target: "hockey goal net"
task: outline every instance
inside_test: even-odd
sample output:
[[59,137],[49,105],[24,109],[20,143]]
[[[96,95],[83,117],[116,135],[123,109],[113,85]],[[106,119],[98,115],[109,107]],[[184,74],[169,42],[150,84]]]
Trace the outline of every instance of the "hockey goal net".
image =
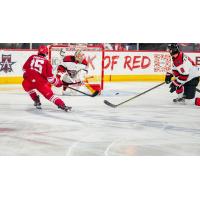
[[83,52],[88,63],[88,69],[87,67],[88,72],[87,77],[87,84],[89,84],[93,90],[97,90],[99,91],[103,90],[103,81],[104,73],[103,68],[104,64],[103,61],[104,53],[103,48],[102,46],[98,46],[70,45],[53,45],[49,46],[49,60],[53,67],[55,73],[58,66],[62,61],[62,56],[60,55],[60,51],[65,48],[67,55],[74,55],[74,54],[77,50],[81,50]]

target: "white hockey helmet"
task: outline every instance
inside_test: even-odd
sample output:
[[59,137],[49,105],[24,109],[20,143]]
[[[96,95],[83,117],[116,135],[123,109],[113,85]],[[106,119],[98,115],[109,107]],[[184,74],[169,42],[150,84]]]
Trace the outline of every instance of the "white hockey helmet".
[[81,63],[85,57],[84,53],[82,53],[82,52],[79,48],[75,53],[74,55],[76,60]]

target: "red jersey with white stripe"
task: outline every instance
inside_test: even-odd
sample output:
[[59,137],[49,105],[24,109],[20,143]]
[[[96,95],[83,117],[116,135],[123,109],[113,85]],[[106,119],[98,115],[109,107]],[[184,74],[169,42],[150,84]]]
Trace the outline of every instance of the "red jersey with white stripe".
[[173,58],[172,74],[175,76],[175,80],[177,84],[178,85],[182,85],[194,78],[200,76],[200,71],[199,67],[195,65],[195,64],[191,59],[191,58],[186,55],[182,52],[180,52],[176,58]]
[[58,78],[55,78],[52,72],[52,66],[49,62],[44,56],[38,55],[33,55],[28,58],[28,59],[25,63],[23,67],[23,72],[24,70],[25,74],[31,76],[29,77],[40,76],[42,77],[50,83],[55,85],[56,86],[61,83],[58,82],[61,81],[56,79]]

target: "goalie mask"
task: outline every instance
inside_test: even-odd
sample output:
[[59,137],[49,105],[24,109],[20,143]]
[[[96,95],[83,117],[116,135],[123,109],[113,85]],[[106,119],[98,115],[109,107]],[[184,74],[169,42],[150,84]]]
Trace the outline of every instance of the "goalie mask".
[[80,64],[84,59],[84,55],[81,50],[77,50],[74,55],[75,56],[75,60],[79,62]]
[[171,43],[173,44],[168,44],[167,49],[167,50],[170,54],[172,56],[180,52],[179,47],[177,43]]

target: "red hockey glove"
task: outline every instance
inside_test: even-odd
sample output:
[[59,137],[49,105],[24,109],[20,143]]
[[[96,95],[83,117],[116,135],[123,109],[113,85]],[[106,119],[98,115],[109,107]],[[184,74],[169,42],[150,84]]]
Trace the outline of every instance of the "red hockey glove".
[[169,87],[170,87],[170,91],[172,94],[175,90],[177,94],[182,93],[184,89],[182,85],[178,84],[176,80],[174,81],[172,81],[172,82]]

